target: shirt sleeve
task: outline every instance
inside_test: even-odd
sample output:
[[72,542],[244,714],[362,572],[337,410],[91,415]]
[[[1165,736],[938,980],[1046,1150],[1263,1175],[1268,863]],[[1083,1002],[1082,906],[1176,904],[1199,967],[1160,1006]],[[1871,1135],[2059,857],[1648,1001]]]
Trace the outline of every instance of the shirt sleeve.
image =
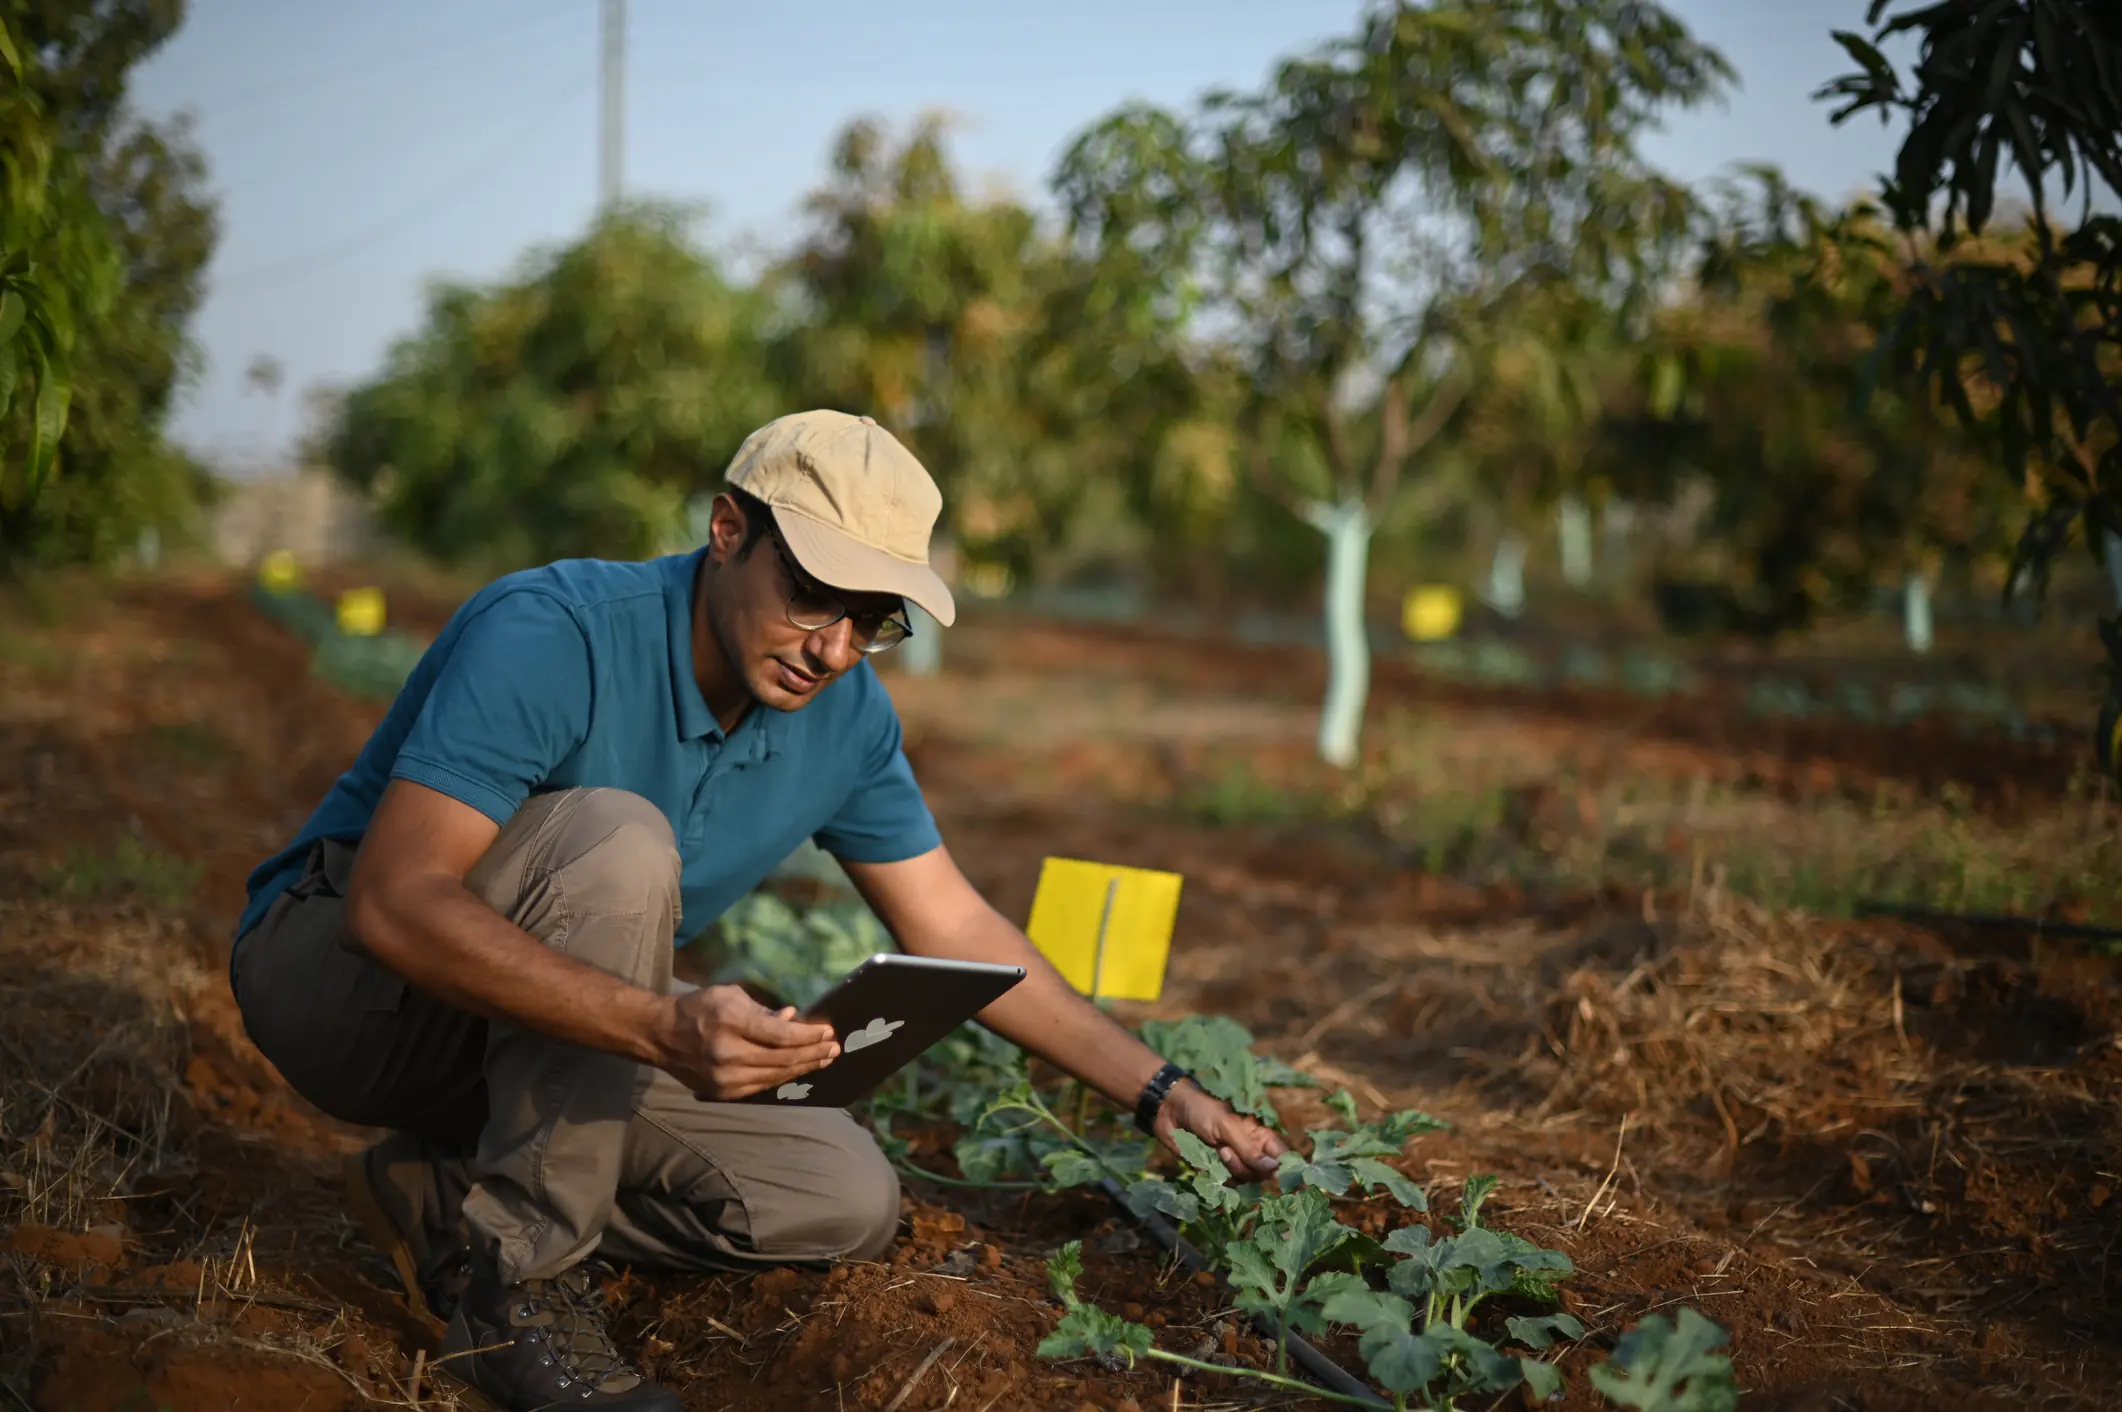
[[592,695],[590,647],[581,626],[564,604],[540,592],[515,592],[500,598],[467,623],[437,675],[392,765],[392,774],[455,798],[504,826],[528,797],[576,749],[588,733]]
[[868,706],[876,722],[854,787],[828,823],[813,835],[818,847],[839,859],[850,862],[881,863],[903,861],[930,852],[941,845],[941,837],[904,754],[902,726],[881,684],[870,683],[875,698]]

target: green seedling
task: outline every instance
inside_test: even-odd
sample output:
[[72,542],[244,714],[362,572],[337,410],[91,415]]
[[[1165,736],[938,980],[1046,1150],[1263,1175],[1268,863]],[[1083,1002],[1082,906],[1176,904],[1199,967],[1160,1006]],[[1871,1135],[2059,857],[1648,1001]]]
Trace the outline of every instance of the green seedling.
[[1714,1352],[1728,1340],[1720,1328],[1691,1309],[1680,1309],[1676,1327],[1657,1314],[1648,1317],[1617,1343],[1612,1360],[1589,1370],[1592,1383],[1604,1396],[1619,1406],[1645,1412],[1732,1412],[1739,1404],[1729,1359]]
[[1311,1397],[1342,1404],[1369,1407],[1376,1403],[1316,1387],[1285,1375],[1246,1368],[1232,1368],[1155,1348],[1153,1330],[1083,1302],[1074,1288],[1081,1275],[1081,1242],[1071,1241],[1059,1249],[1048,1261],[1049,1280],[1064,1312],[1054,1331],[1037,1346],[1037,1357],[1059,1360],[1090,1356],[1109,1367],[1130,1367],[1145,1358],[1196,1371],[1238,1375]]
[[1226,1251],[1231,1283],[1238,1292],[1235,1306],[1250,1314],[1272,1316],[1278,1331],[1277,1371],[1287,1373],[1287,1334],[1292,1330],[1313,1335],[1324,1329],[1323,1306],[1345,1274],[1307,1278],[1332,1253],[1358,1234],[1333,1218],[1329,1197],[1316,1187],[1294,1193],[1262,1199],[1252,1238],[1233,1242]]

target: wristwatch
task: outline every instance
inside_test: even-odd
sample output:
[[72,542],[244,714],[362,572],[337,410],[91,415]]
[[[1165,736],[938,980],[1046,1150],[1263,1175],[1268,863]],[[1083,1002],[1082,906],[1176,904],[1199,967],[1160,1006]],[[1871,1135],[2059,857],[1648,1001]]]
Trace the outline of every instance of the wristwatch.
[[1137,1128],[1146,1136],[1155,1137],[1155,1120],[1172,1087],[1180,1080],[1194,1078],[1191,1072],[1174,1063],[1166,1062],[1160,1067],[1143,1088],[1135,1106],[1134,1121]]

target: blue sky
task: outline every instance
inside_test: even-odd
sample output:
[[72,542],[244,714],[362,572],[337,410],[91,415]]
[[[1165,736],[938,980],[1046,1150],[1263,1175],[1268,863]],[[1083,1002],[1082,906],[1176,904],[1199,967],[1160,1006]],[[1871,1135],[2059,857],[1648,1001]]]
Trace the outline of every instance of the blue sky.
[[[594,209],[596,179],[598,0],[194,0],[184,29],[138,73],[132,97],[145,113],[193,112],[224,227],[196,331],[207,367],[175,419],[179,439],[236,474],[283,451],[299,424],[302,389],[371,374],[392,340],[416,328],[429,278],[495,278],[531,248],[578,234]],[[720,0],[629,0],[626,188],[706,205],[711,238],[729,247],[769,252],[797,234],[801,195],[819,181],[832,135],[856,115],[902,120],[930,107],[958,114],[960,162],[1034,201],[1070,135],[1132,97],[1181,106],[1208,87],[1253,85],[1279,57],[1351,28],[1362,7],[1353,0],[1083,0],[1037,8],[974,0],[821,1],[771,6]],[[1834,197],[1865,187],[1891,160],[1892,142],[1873,120],[1833,129],[1809,91],[1848,66],[1828,31],[1862,25],[1862,0],[1667,0],[1738,68],[1742,85],[1723,107],[1681,116],[1650,150],[1670,172],[1697,181],[1743,161],[1773,161],[1803,187]],[[259,354],[281,361],[288,381],[276,401],[246,387],[244,371]]]

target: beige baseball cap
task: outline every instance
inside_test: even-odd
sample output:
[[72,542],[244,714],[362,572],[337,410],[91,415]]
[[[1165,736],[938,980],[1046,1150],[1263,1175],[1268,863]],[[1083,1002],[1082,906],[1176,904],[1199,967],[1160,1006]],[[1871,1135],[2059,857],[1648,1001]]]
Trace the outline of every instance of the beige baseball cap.
[[926,470],[906,447],[870,417],[817,409],[778,418],[749,435],[729,465],[726,481],[770,506],[783,539],[802,567],[825,585],[850,591],[896,594],[915,603],[946,627],[955,620],[953,596],[929,562],[930,536],[943,504],[939,490]]

